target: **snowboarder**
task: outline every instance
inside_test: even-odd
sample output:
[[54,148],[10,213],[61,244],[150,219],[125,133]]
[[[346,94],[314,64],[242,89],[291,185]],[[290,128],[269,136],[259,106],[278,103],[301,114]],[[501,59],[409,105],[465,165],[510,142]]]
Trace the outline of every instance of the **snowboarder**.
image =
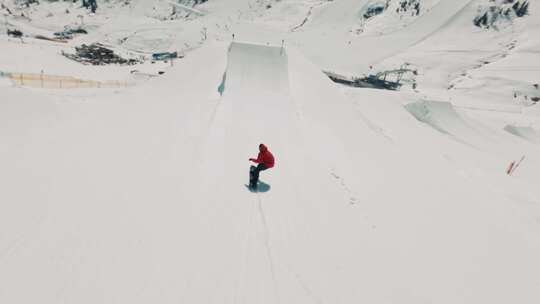
[[256,166],[251,165],[250,170],[250,188],[256,189],[259,177],[260,172],[274,167],[274,157],[272,154],[264,144],[259,144],[259,153],[257,159],[251,158],[249,160],[259,165]]

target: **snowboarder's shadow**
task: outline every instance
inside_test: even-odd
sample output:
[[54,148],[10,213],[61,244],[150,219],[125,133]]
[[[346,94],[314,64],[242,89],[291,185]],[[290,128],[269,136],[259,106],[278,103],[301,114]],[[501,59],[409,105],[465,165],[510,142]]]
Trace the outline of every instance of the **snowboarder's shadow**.
[[271,186],[270,185],[265,183],[261,181],[259,181],[256,189],[250,188],[249,185],[245,185],[247,189],[251,192],[255,193],[259,192],[261,193],[268,192],[271,188]]
[[270,185],[263,182],[259,180],[258,186],[257,188],[257,192],[263,192],[261,193],[268,192],[271,188],[271,186]]

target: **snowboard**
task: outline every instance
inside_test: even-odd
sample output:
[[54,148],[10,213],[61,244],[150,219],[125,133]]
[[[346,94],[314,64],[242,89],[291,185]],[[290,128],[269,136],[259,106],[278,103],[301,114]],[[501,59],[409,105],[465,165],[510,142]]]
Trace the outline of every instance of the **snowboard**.
[[254,189],[256,189],[257,185],[257,181],[255,175],[255,171],[256,167],[252,165],[250,168],[249,175],[249,188]]

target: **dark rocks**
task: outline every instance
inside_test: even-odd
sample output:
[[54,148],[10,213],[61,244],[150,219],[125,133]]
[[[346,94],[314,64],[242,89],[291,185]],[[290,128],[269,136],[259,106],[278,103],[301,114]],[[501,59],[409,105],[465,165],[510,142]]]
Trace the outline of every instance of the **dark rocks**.
[[7,35],[11,37],[17,38],[21,38],[23,36],[23,32],[19,30],[15,30],[17,29],[12,30],[8,29],[7,31]]
[[497,29],[497,25],[503,21],[511,21],[515,18],[520,18],[528,15],[529,9],[529,0],[519,1],[511,0],[504,0],[497,3],[490,4],[489,6],[480,9],[480,13],[473,19],[473,24],[478,27],[489,29],[489,28],[493,28]]
[[89,45],[84,44],[76,48],[76,54],[71,54],[63,53],[64,56],[71,59],[84,64],[99,65],[119,64],[120,65],[133,65],[141,62],[134,59],[125,59],[115,54],[113,50],[107,48],[97,43]]

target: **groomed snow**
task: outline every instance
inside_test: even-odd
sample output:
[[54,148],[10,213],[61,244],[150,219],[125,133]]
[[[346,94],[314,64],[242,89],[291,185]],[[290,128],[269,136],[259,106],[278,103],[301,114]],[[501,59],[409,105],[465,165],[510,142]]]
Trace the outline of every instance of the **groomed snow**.
[[[379,15],[370,26],[398,29],[378,36],[350,32],[358,23],[358,13],[369,1],[231,1],[229,5],[211,0],[195,8],[206,14],[164,21],[154,16],[168,11],[167,1],[138,1],[126,6],[111,1],[107,9],[86,17],[96,30],[62,46],[25,37],[23,41],[0,35],[0,72],[39,72],[43,69],[63,75],[102,80],[132,79],[131,68],[146,73],[166,72],[128,88],[56,90],[16,87],[0,76],[0,303],[538,303],[540,299],[540,159],[540,109],[524,99],[537,96],[538,16],[534,5],[528,17],[514,20],[508,28],[497,31],[476,29],[471,20],[482,1],[431,0],[417,19],[400,20],[390,14]],[[59,55],[58,51],[95,40],[109,43],[122,52],[182,50],[187,56],[170,64],[127,67],[79,65]],[[400,92],[346,87],[331,82],[322,70],[359,74],[397,68],[406,62],[418,70],[416,89],[405,85]],[[25,31],[45,31],[62,26],[58,13],[67,7],[82,14],[88,13],[68,3],[41,3],[54,16],[48,17],[37,8],[32,22],[6,16],[11,23],[22,22]],[[259,193],[247,190],[249,160],[263,141],[276,156],[276,167],[262,173]],[[523,160],[511,175],[505,174],[510,163]],[[125,34],[129,43],[114,43]],[[133,30],[127,21],[137,19]],[[308,16],[304,25],[292,30]]]

